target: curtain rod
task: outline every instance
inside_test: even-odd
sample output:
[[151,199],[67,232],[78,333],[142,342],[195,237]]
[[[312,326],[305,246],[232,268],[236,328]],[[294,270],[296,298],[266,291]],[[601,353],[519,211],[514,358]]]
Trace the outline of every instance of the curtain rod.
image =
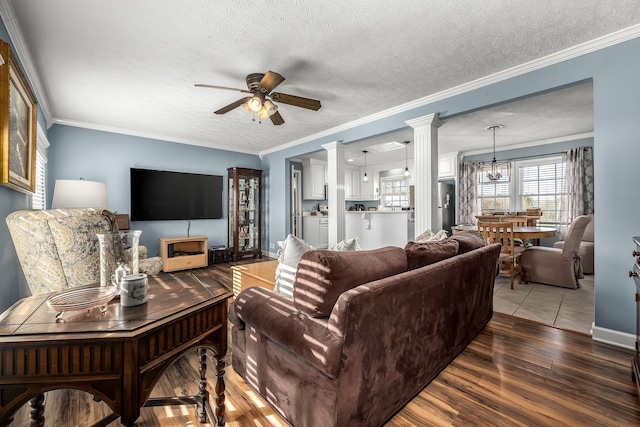
[[[533,159],[543,157],[563,156],[568,150],[564,150],[564,151],[548,153],[532,155],[527,156],[515,157],[511,157],[507,159],[497,160],[499,162],[503,162],[512,160]],[[485,161],[477,160],[478,162],[483,163],[491,163],[491,160]],[[593,148],[588,146],[581,147],[575,147],[569,150],[580,148]],[[467,162],[462,161],[465,163]]]

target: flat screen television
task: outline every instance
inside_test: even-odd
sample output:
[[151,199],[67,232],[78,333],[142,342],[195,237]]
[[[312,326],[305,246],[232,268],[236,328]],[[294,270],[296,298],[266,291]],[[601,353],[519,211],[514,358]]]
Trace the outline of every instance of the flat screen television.
[[174,220],[211,219],[219,219],[223,217],[222,203],[223,199],[223,176],[132,168],[130,168],[131,221]]

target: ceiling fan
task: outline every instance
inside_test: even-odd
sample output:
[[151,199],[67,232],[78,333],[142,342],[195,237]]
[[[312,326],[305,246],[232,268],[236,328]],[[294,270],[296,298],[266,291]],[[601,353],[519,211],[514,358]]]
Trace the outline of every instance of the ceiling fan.
[[251,96],[246,96],[214,112],[216,114],[224,114],[240,106],[251,114],[257,113],[259,119],[269,117],[274,125],[280,125],[284,123],[284,120],[278,111],[278,106],[273,102],[277,102],[316,111],[321,107],[320,101],[308,98],[271,91],[285,80],[283,76],[270,70],[266,74],[258,73],[249,74],[246,78],[246,82],[248,89],[242,89],[219,86],[204,84],[195,84],[195,86],[209,88],[237,91],[244,93],[251,94]]

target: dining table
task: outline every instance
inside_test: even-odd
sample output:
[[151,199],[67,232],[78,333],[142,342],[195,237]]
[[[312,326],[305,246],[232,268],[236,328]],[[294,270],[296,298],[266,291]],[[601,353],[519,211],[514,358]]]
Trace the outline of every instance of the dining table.
[[[552,227],[530,226],[517,226],[513,228],[514,233],[514,237],[522,239],[537,239],[554,237],[558,230]],[[452,228],[452,234],[463,231],[477,231],[477,225],[454,225]]]

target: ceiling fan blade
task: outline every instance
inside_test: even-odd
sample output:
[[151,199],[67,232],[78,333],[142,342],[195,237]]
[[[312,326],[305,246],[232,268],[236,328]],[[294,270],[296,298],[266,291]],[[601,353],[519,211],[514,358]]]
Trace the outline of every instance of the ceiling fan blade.
[[224,114],[238,107],[249,100],[251,98],[249,97],[244,97],[226,106],[221,108],[218,110],[213,113],[215,114]]
[[276,87],[286,79],[278,73],[272,71],[268,71],[263,77],[260,82],[260,86],[265,89],[264,93],[268,93],[272,91]]
[[291,105],[298,107],[314,110],[316,111],[321,108],[321,102],[318,100],[292,95],[281,93],[274,92],[274,93],[269,94],[273,101]]
[[204,84],[195,84],[196,87],[202,87],[207,88],[218,89],[236,91],[244,93],[252,93],[251,91],[244,89],[234,88],[219,86]]
[[281,125],[285,122],[279,112],[277,112],[270,116],[270,118],[271,120],[274,125]]

